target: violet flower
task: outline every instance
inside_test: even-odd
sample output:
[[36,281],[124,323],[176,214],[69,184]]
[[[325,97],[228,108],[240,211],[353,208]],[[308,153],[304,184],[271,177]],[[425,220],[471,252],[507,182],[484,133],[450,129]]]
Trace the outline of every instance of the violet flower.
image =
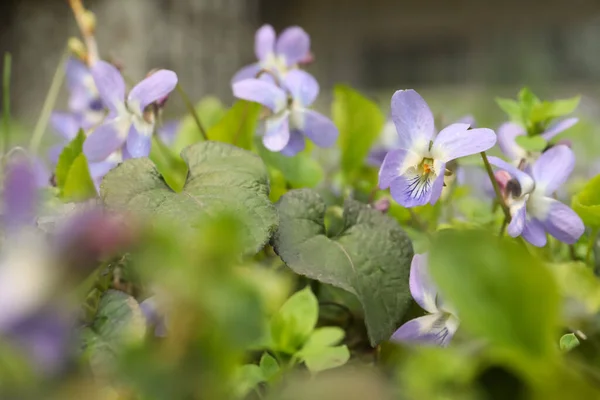
[[339,134],[338,130],[331,120],[319,113],[308,108],[315,100],[319,92],[319,86],[316,80],[307,72],[299,70],[292,70],[282,79],[282,88],[269,81],[257,79],[247,79],[233,84],[234,97],[259,103],[268,108],[272,113],[265,121],[265,132],[263,138],[264,146],[271,151],[280,152],[287,156],[292,156],[302,151],[305,147],[305,136],[315,143],[318,147],[331,147],[335,142]]
[[277,38],[274,28],[270,25],[264,25],[256,32],[255,39],[255,52],[258,62],[250,65],[243,68],[235,74],[232,80],[232,84],[246,79],[255,78],[261,70],[265,70],[269,71],[279,78],[283,78],[288,71],[297,68],[298,64],[306,60],[310,57],[310,37],[302,28],[295,26],[285,29]]
[[583,233],[585,228],[581,219],[572,209],[550,196],[564,184],[573,170],[575,163],[575,158],[571,149],[563,145],[559,145],[551,148],[540,155],[530,168],[530,172],[525,172],[506,162],[496,157],[488,157],[491,164],[507,172],[512,177],[503,188],[505,201],[509,208],[512,218],[507,230],[510,236],[515,237],[520,235],[534,246],[543,247],[547,242],[546,233],[567,244],[574,244]]
[[411,294],[413,298],[421,308],[428,312],[427,315],[410,320],[401,326],[391,337],[391,341],[434,345],[447,346],[458,328],[459,322],[455,312],[440,298],[438,291],[431,279],[428,272],[428,253],[423,254],[415,254],[411,264],[409,283]]
[[379,173],[379,188],[384,189],[390,188],[392,197],[405,208],[436,203],[442,192],[447,162],[462,157],[485,151],[493,147],[496,141],[496,135],[491,129],[482,128],[469,130],[469,124],[451,124],[435,136],[433,115],[423,98],[413,90],[400,90],[392,96],[391,107],[392,118],[398,133],[400,148],[389,152],[386,156]]
[[146,319],[146,322],[149,329],[153,329],[155,337],[167,337],[167,327],[166,318],[157,302],[156,295],[148,298],[140,303],[140,307]]
[[[526,150],[519,146],[516,141],[516,137],[526,135],[526,131],[524,127],[514,122],[508,122],[503,124],[499,127],[497,132],[498,136],[498,144],[501,150],[510,161],[517,163],[524,159],[531,161],[538,155],[532,155]],[[540,136],[549,141],[557,135],[570,128],[578,122],[578,118],[566,118],[568,119],[559,120],[550,125]]]
[[175,88],[177,82],[177,76],[174,72],[166,70],[159,70],[143,80],[132,89],[126,99],[125,96],[125,83],[118,69],[110,64],[99,60],[92,68],[92,74],[100,95],[110,112],[106,120],[89,135],[84,144],[84,152],[90,163],[106,161],[109,157],[120,149],[124,149],[123,158],[135,158],[148,156],[150,152],[151,140],[155,125],[154,115],[150,112],[146,112],[146,107],[166,96]]

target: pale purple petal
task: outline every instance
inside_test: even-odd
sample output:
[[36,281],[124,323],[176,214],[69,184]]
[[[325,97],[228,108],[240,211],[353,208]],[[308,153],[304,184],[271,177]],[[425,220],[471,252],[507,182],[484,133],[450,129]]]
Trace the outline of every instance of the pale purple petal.
[[444,181],[444,174],[446,167],[446,163],[442,163],[440,169],[440,173],[434,181],[432,187],[431,195],[429,203],[433,205],[438,201],[441,195],[443,189]]
[[548,141],[560,133],[570,128],[579,122],[579,118],[567,118],[569,119],[559,120],[554,123],[544,132],[540,135]]
[[409,281],[409,285],[412,297],[420,307],[430,313],[434,313],[438,311],[436,300],[438,293],[438,291],[431,278],[428,271],[428,253],[423,254],[415,254],[412,258]]
[[39,188],[44,188],[49,186],[50,182],[51,173],[47,166],[42,159],[38,158],[39,157],[34,157],[32,161],[33,165],[33,170],[35,178],[36,186]]
[[35,218],[35,214],[38,196],[35,173],[29,161],[25,157],[11,162],[8,166],[7,172],[5,178],[3,192],[4,201],[3,220],[9,229],[17,229],[22,226],[33,224]]
[[532,219],[526,220],[524,228],[522,233],[522,237],[527,241],[533,245],[538,247],[542,247],[546,245],[547,241],[546,233],[544,228],[542,224],[537,219],[533,218]]
[[287,96],[285,92],[274,84],[256,79],[248,79],[237,82],[233,84],[233,93],[235,97],[245,100],[260,103],[275,113],[277,113],[285,109],[287,102]]
[[517,124],[512,122],[508,122],[501,125],[497,130],[498,142],[499,147],[506,157],[507,157],[511,160],[520,160],[526,156],[526,151],[521,148],[516,142],[516,137],[525,134],[524,128]]
[[66,144],[60,144],[56,145],[52,145],[48,151],[47,156],[51,164],[51,165],[55,166],[58,162],[58,160]]
[[391,182],[390,189],[391,196],[401,205],[408,208],[427,204],[431,199],[433,180],[431,176],[427,178],[413,173],[406,173],[398,177]]
[[468,124],[472,129],[476,128],[476,123],[475,118],[471,115],[466,115],[454,122],[456,124],[460,123],[463,124]]
[[256,63],[244,67],[237,72],[232,79],[231,82],[232,85],[237,82],[242,81],[248,79],[255,79],[262,68],[261,68],[260,64]]
[[121,74],[115,66],[103,61],[98,61],[91,69],[95,84],[104,103],[110,110],[113,115],[117,113],[124,103],[125,97],[125,83]]
[[158,307],[156,298],[154,296],[148,298],[140,303],[140,307],[146,319],[148,326],[152,329],[154,329],[154,335],[157,337],[167,337],[167,329],[164,316],[160,313]]
[[118,162],[109,161],[104,161],[96,163],[90,163],[88,164],[90,175],[98,192],[99,192],[100,185],[104,176],[112,169],[118,165]]
[[312,104],[316,99],[319,93],[319,84],[313,76],[302,70],[297,69],[288,72],[283,81],[283,85],[291,94],[294,99],[300,102],[302,106],[306,107]]
[[165,122],[162,126],[158,131],[158,134],[163,143],[170,145],[173,143],[176,138],[176,136],[181,125],[180,121],[171,121]]
[[379,172],[379,189],[387,189],[391,184],[394,180],[400,176],[400,170],[407,156],[411,152],[408,150],[400,149],[388,151]]
[[65,69],[65,75],[66,81],[68,86],[71,91],[80,86],[85,85],[85,81],[91,74],[91,73],[87,66],[82,62],[78,60],[70,57],[66,64]]
[[271,151],[278,152],[282,150],[286,147],[290,140],[289,113],[284,113],[278,116],[273,116],[267,119],[265,123],[265,133],[263,137],[263,143],[266,148]]
[[399,138],[399,144],[401,148],[410,149],[415,145],[420,147],[428,145],[434,134],[434,119],[431,111],[424,99],[415,90],[401,90],[395,92],[391,101],[391,113]]
[[413,319],[407,322],[398,329],[391,337],[391,341],[427,345],[447,346],[456,331],[458,324],[450,314],[444,313],[436,313]]
[[523,193],[528,193],[532,191],[534,187],[534,181],[531,176],[524,172],[520,170],[516,167],[504,161],[497,157],[491,156],[487,158],[492,166],[493,165],[507,172],[512,176],[518,180],[521,187]]
[[517,208],[511,210],[511,215],[512,217],[507,229],[508,234],[512,237],[517,237],[522,234],[525,227],[526,219],[526,207],[524,203]]
[[555,238],[567,244],[574,244],[581,236],[584,232],[585,228],[581,219],[571,208],[556,200],[548,198],[549,208],[546,218],[540,221],[546,231]]
[[53,129],[63,137],[68,140],[72,140],[77,134],[81,126],[79,119],[74,114],[59,112],[53,112],[50,117],[50,123]]
[[138,107],[136,111],[141,114],[147,106],[169,95],[175,88],[178,82],[178,78],[174,71],[166,70],[158,70],[143,80],[134,87],[129,94],[128,99],[129,104]]
[[150,153],[151,148],[152,132],[151,126],[145,130],[138,130],[134,124],[132,124],[129,133],[127,137],[127,149],[132,158],[148,157]]
[[318,146],[323,148],[327,148],[334,145],[339,135],[339,131],[333,122],[328,118],[317,112],[312,110],[304,109],[294,115],[298,115],[297,122],[299,126],[294,127],[303,132],[308,138]]
[[442,130],[435,139],[431,150],[432,154],[436,160],[447,162],[457,158],[479,153],[488,150],[496,144],[496,135],[491,129],[481,128],[468,130],[469,125],[465,124],[453,124]]
[[131,126],[130,120],[124,118],[118,118],[109,121],[101,125],[92,132],[86,139],[83,146],[83,151],[89,162],[97,162],[105,160],[110,155],[117,150],[122,147],[127,139],[127,134]]
[[255,53],[258,60],[262,60],[266,58],[269,54],[274,52],[275,48],[276,34],[274,28],[270,25],[266,24],[257,30],[255,37]]
[[290,133],[290,138],[288,143],[285,148],[281,149],[281,154],[290,157],[294,156],[299,153],[305,149],[305,139],[303,135],[300,131],[296,130],[292,130]]
[[575,157],[573,151],[568,147],[564,145],[557,145],[542,153],[537,161],[533,164],[532,171],[533,177],[536,183],[536,188],[544,190],[544,194],[549,195],[553,193],[561,187],[567,180],[574,168],[575,164]]
[[382,147],[377,147],[372,149],[369,153],[367,157],[366,163],[370,166],[380,168],[383,163],[385,158],[389,151],[389,149]]
[[296,64],[307,56],[310,50],[310,37],[302,28],[295,26],[285,29],[280,35],[276,45],[276,54],[285,56],[285,59],[288,66],[291,66]]

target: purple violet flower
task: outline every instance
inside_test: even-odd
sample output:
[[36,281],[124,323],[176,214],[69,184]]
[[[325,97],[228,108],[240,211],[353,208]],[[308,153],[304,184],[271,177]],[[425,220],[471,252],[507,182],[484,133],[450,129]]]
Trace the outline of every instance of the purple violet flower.
[[277,38],[274,28],[270,25],[264,25],[256,32],[255,39],[255,52],[258,62],[250,65],[243,68],[235,74],[232,80],[232,84],[246,79],[255,78],[258,73],[262,70],[266,70],[271,72],[279,78],[283,78],[288,71],[297,68],[298,64],[310,59],[310,37],[302,28],[295,26],[285,29]]
[[148,156],[150,152],[151,138],[154,131],[155,123],[153,114],[146,111],[146,107],[168,95],[175,87],[178,81],[177,76],[174,72],[167,70],[159,70],[143,80],[132,89],[126,99],[125,96],[125,82],[117,68],[107,62],[99,61],[92,68],[92,75],[103,101],[110,111],[109,115],[102,125],[98,126],[88,137],[84,144],[84,152],[90,163],[106,161],[114,153],[123,147],[126,152],[121,156],[135,158]]
[[282,88],[269,81],[257,79],[247,79],[233,84],[234,97],[259,103],[268,108],[273,113],[265,119],[265,132],[263,138],[264,146],[271,151],[280,152],[287,156],[292,156],[302,151],[305,147],[305,136],[315,143],[318,147],[331,147],[335,142],[339,134],[338,130],[331,120],[319,113],[308,108],[315,100],[319,92],[319,86],[316,80],[307,72],[299,70],[292,70],[282,79]]
[[[517,144],[516,137],[526,135],[526,131],[525,128],[518,124],[513,122],[506,122],[499,127],[497,132],[498,138],[498,145],[505,156],[513,162],[519,162],[524,159],[530,161],[534,158],[524,149]],[[558,120],[549,126],[547,130],[540,134],[546,141],[549,141],[557,135],[570,128],[578,123],[578,118],[568,118],[566,119]]]
[[396,127],[399,139],[399,149],[389,151],[379,171],[379,188],[384,189],[390,188],[392,197],[405,208],[436,203],[442,192],[447,162],[462,157],[488,150],[496,143],[496,134],[490,129],[482,128],[469,130],[469,124],[451,124],[435,136],[434,119],[431,111],[422,97],[413,90],[400,90],[393,95],[391,103],[392,118]]
[[575,163],[575,158],[571,149],[563,145],[553,147],[541,154],[529,169],[530,172],[525,172],[506,162],[496,157],[488,157],[491,164],[507,172],[513,178],[507,182],[503,189],[505,200],[510,210],[512,218],[507,230],[510,236],[515,237],[520,235],[534,246],[543,247],[547,242],[546,233],[567,244],[574,244],[583,233],[585,228],[581,219],[572,209],[550,196],[564,184],[573,170]]
[[401,326],[391,337],[391,341],[430,345],[447,346],[458,328],[459,322],[455,312],[440,298],[438,291],[431,279],[428,272],[428,253],[423,254],[415,254],[411,264],[409,283],[411,294],[413,298],[421,308],[428,312],[427,315],[410,320]]

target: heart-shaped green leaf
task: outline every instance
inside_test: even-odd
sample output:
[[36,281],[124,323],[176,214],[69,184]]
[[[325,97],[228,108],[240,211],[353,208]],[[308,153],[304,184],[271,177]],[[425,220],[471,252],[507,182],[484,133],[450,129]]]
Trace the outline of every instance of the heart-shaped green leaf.
[[395,220],[355,200],[346,200],[343,216],[343,230],[334,237],[328,237],[324,222],[326,206],[318,194],[310,189],[289,191],[277,204],[280,218],[280,226],[273,239],[275,250],[292,270],[299,274],[346,290],[356,295],[363,306],[368,333],[373,345],[389,338],[401,321],[411,299],[408,284],[409,271],[413,253],[411,241]]
[[107,208],[139,213],[143,215],[159,216],[192,228],[197,227],[204,218],[211,218],[221,212],[233,213],[240,216],[243,221],[243,229],[244,251],[255,252],[267,242],[277,225],[277,213],[268,196],[269,192],[267,171],[261,159],[252,153],[224,143],[206,141],[191,146],[182,151],[182,157],[189,167],[188,177],[182,191],[177,193],[171,190],[150,160],[145,158],[127,160],[107,174],[101,186],[101,196]]
[[538,152],[544,150],[547,145],[547,140],[540,136],[532,136],[520,135],[515,138],[516,143],[525,150],[533,152]]

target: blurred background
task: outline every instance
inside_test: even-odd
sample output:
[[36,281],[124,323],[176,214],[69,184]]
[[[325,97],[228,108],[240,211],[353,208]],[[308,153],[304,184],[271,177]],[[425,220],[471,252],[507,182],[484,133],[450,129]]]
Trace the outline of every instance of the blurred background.
[[[600,76],[600,2],[596,0],[506,0],[502,1],[460,0],[298,0],[292,1],[270,0],[88,0],[85,5],[97,14],[100,50],[104,57],[122,63],[127,75],[137,80],[156,67],[174,69],[194,100],[212,94],[231,101],[229,81],[235,71],[253,60],[253,34],[261,24],[270,23],[279,31],[289,25],[302,25],[311,36],[315,63],[309,67],[323,87],[322,105],[326,105],[335,82],[347,83],[376,97],[385,105],[394,89],[411,87],[434,98],[432,104],[443,103],[453,117],[468,111],[494,122],[503,116],[494,103],[494,96],[514,96],[519,87],[527,85],[542,96],[560,97],[584,93],[583,110],[587,107],[596,115],[597,81]],[[66,0],[3,0],[0,4],[0,51],[12,51],[14,58],[13,107],[15,116],[22,118],[37,116],[68,37],[79,35]]]

